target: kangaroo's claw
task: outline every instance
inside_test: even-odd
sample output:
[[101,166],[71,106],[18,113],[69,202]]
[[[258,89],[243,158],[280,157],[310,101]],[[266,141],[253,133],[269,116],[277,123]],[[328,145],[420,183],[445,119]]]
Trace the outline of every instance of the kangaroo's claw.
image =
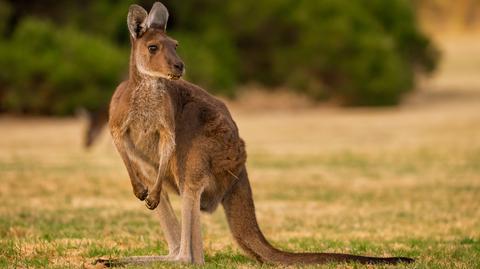
[[147,188],[143,188],[140,190],[135,190],[134,193],[137,198],[141,201],[144,201],[148,196],[148,190]]
[[152,196],[151,193],[145,200],[145,204],[148,209],[153,210],[157,207],[160,201],[159,197]]

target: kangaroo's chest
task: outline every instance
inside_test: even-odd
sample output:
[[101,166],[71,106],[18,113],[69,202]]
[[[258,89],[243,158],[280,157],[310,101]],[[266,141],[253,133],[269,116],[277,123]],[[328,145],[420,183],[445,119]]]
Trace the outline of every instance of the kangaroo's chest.
[[147,89],[136,93],[132,101],[132,108],[130,112],[128,123],[128,133],[136,149],[146,155],[154,162],[158,161],[159,141],[163,127],[167,116],[164,107],[164,103],[166,102],[165,91],[158,89]]

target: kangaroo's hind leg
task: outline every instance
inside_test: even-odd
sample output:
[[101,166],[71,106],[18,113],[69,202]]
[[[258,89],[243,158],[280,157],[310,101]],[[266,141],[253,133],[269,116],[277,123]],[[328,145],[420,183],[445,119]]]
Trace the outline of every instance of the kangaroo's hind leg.
[[159,205],[157,209],[157,213],[159,220],[163,233],[168,245],[169,251],[167,257],[175,257],[178,255],[180,248],[180,242],[181,230],[180,225],[172,207],[167,192],[163,191],[161,194],[161,200]]
[[163,233],[167,242],[169,251],[167,255],[163,256],[133,256],[114,259],[97,259],[94,264],[102,264],[107,267],[113,267],[129,265],[148,265],[152,263],[170,261],[175,261],[180,249],[180,234],[181,236],[180,226],[172,207],[167,192],[162,192],[160,203],[156,211],[158,216]]
[[201,197],[203,191],[208,182],[214,179],[207,170],[201,170],[201,172],[192,173],[187,172],[185,186],[181,193],[182,205],[181,227],[182,225],[180,251],[176,259],[181,262],[199,264],[204,264],[204,255],[201,231],[201,213],[200,209]]

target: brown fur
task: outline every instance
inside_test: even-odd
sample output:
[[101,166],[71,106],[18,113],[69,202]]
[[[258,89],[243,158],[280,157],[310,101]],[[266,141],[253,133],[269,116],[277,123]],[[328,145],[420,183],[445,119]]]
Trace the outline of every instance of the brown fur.
[[[252,195],[245,165],[246,159],[245,145],[239,134],[237,127],[225,105],[202,89],[188,82],[168,74],[175,73],[174,63],[181,62],[174,49],[175,41],[167,37],[163,29],[143,25],[146,14],[136,6],[130,8],[130,14],[139,14],[140,18],[128,19],[132,35],[132,46],[130,66],[130,77],[117,88],[111,103],[109,124],[112,136],[129,173],[134,193],[141,200],[146,198],[147,208],[154,209],[160,201],[159,213],[170,251],[168,256],[132,257],[115,260],[99,260],[107,265],[119,265],[128,263],[143,264],[160,261],[176,261],[200,264],[204,263],[200,226],[200,211],[213,212],[219,204],[223,205],[232,234],[240,246],[248,254],[259,261],[283,264],[313,264],[331,262],[388,263],[411,262],[409,258],[377,258],[340,254],[318,253],[289,253],[274,248],[264,237],[257,223]],[[182,200],[182,220],[180,228],[171,208],[166,190],[180,195]],[[148,50],[148,44],[157,43],[163,49],[152,55]],[[157,3],[153,9],[159,8]],[[138,68],[142,64],[149,65]]]

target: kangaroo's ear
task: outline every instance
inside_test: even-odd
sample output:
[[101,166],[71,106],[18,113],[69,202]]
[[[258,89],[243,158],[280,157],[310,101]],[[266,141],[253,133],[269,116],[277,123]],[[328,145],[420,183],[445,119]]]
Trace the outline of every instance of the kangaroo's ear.
[[148,15],[145,9],[138,5],[134,4],[129,7],[129,10],[127,20],[128,28],[133,38],[139,38],[147,29],[146,20]]
[[166,32],[166,28],[169,15],[167,8],[161,3],[159,2],[155,2],[148,16],[146,24],[148,29],[149,28],[153,28],[158,29]]

